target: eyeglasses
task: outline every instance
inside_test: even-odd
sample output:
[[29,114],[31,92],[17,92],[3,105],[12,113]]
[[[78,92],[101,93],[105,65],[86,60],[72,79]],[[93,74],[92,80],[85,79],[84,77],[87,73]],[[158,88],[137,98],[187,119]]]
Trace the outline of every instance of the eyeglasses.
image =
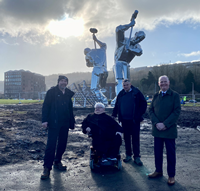
[[97,107],[94,109],[102,109],[104,107]]

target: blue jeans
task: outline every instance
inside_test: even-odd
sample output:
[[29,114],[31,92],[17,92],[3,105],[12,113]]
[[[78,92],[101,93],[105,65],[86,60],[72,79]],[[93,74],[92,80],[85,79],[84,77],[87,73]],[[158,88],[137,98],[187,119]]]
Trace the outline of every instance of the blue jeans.
[[154,148],[155,162],[156,172],[163,172],[163,154],[164,142],[165,144],[167,155],[167,172],[169,177],[174,177],[175,175],[176,157],[175,139],[171,139],[163,138],[154,137]]

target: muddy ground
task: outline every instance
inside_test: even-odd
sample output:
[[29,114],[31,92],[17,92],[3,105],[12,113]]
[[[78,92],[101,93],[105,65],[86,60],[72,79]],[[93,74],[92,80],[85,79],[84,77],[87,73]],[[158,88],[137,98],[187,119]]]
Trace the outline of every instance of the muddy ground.
[[[47,136],[47,131],[41,128],[41,104],[35,104],[33,105],[8,105],[0,106],[0,167],[9,169],[10,166],[26,163],[30,161],[36,161],[33,163],[38,163],[42,171],[42,164]],[[76,126],[75,130],[70,130],[67,149],[63,157],[64,164],[67,164],[69,174],[65,176],[72,176],[72,172],[80,174],[82,172],[84,177],[85,168],[89,169],[88,160],[89,162],[89,150],[91,139],[89,138],[81,132],[81,122],[91,110],[76,110],[74,112],[76,120]],[[187,160],[188,154],[195,159],[199,160],[200,152],[200,132],[195,128],[200,125],[200,111],[199,107],[182,107],[181,115],[178,121],[178,126],[179,136],[177,140],[177,156],[187,156],[187,157],[180,160]],[[141,153],[142,159],[147,160],[146,164],[151,161],[151,165],[154,163],[153,154],[153,138],[151,135],[151,123],[146,112],[144,121],[141,125]],[[198,161],[199,165],[193,164],[197,174],[200,170],[200,165]],[[124,142],[121,148],[121,153],[124,153]],[[180,186],[178,189],[182,190],[188,186],[184,187]],[[111,109],[107,109],[108,114],[110,114],[112,110]],[[182,169],[188,176],[187,169]],[[128,167],[123,163],[124,169]],[[153,167],[147,171],[154,170]],[[189,187],[189,190],[195,190],[197,189],[192,189]],[[197,190],[200,189],[200,183],[199,186]],[[76,171],[72,170],[76,168]],[[199,183],[194,184],[195,185]]]
[[[41,128],[41,104],[35,104],[33,105],[6,105],[0,107],[0,166],[9,163],[13,163],[30,160],[42,160],[43,158],[47,136],[47,131]],[[200,123],[200,108],[196,107],[182,107],[181,115],[178,121],[178,125],[183,128],[196,128]],[[75,110],[74,112],[76,120],[76,129],[70,132],[68,143],[73,142],[90,142],[90,140],[84,135],[81,132],[80,126],[82,121],[91,110]],[[85,147],[69,148],[66,150],[72,150],[79,157],[83,156],[86,150],[88,150],[88,146],[83,146]],[[148,131],[150,134],[150,128],[144,124],[143,128],[141,129],[141,133]],[[150,123],[148,119],[148,115],[146,112],[145,117],[147,122],[145,123]],[[66,155],[67,160],[73,157]],[[106,111],[110,114],[112,110],[111,109]]]

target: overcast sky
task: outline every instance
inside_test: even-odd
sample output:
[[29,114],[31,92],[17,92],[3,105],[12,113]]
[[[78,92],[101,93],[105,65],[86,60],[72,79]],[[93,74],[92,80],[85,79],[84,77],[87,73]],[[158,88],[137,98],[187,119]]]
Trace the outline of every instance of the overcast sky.
[[[99,1],[91,0],[0,0],[0,80],[4,80],[4,72],[10,70],[15,70],[24,69],[44,75],[88,71],[93,69],[86,66],[83,51],[87,47],[94,48],[94,44],[89,28],[98,28],[97,37],[102,41],[107,43],[107,55],[108,69],[111,69],[114,63],[115,39],[115,29],[118,25],[129,23],[132,14],[136,9],[139,11],[133,33],[140,30],[146,32],[146,37],[140,44],[143,50],[143,54],[139,57],[135,57],[131,63],[131,67],[151,66],[159,64],[172,62],[200,60],[200,0],[150,0],[101,0]],[[129,30],[125,35],[129,37]]]

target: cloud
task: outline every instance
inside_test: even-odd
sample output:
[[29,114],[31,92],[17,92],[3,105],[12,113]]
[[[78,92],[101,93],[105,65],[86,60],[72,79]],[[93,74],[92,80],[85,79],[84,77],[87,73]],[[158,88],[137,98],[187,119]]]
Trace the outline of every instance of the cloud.
[[195,51],[197,52],[185,53],[179,55],[186,57],[197,56],[199,56],[200,55],[200,51]]
[[3,44],[14,46],[18,46],[20,44],[16,43],[9,43],[4,39],[0,39],[0,43],[5,43]]
[[117,25],[122,24],[127,24],[130,20],[131,16],[135,9],[139,10],[139,13],[136,22],[135,28],[143,30],[153,30],[160,24],[167,26],[173,24],[177,24],[185,22],[194,23],[200,23],[200,14],[199,10],[200,4],[199,0],[176,0],[177,1],[171,0],[166,1],[162,0],[142,0],[144,1],[136,0],[103,0],[99,1],[89,0],[58,0],[60,1],[50,0],[0,0],[0,31],[2,35],[9,35],[12,37],[23,37],[25,41],[34,44],[39,44],[37,43],[45,44],[58,43],[56,35],[50,34],[48,30],[49,23],[61,21],[67,15],[74,20],[79,19],[83,19],[84,23],[84,35],[89,37],[88,29],[92,27],[98,28],[100,35],[105,37],[112,36]]

